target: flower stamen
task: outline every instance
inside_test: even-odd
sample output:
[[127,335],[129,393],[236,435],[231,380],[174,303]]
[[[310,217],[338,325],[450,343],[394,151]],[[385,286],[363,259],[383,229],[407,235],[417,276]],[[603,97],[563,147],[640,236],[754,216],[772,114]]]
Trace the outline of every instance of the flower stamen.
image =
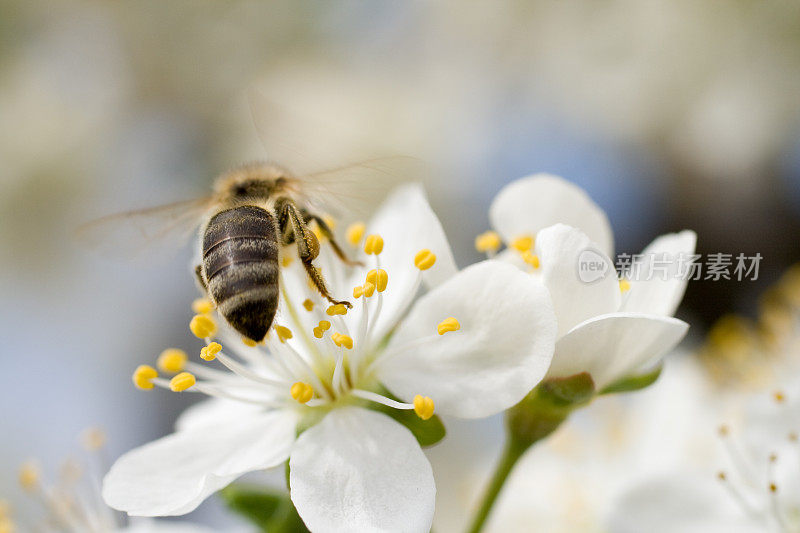
[[186,364],[188,357],[185,351],[175,348],[170,348],[163,351],[159,356],[157,360],[157,366],[162,372],[166,372],[176,374],[182,371]]
[[414,410],[419,417],[423,420],[428,420],[433,416],[434,412],[434,404],[433,400],[429,397],[420,395],[416,395],[413,402]]
[[139,365],[133,375],[133,382],[138,389],[145,390],[151,390],[154,386],[152,380],[158,377],[158,373],[155,368],[149,365]]
[[443,335],[446,333],[455,331],[459,330],[461,326],[457,319],[453,317],[449,317],[438,324],[437,331],[439,335]]

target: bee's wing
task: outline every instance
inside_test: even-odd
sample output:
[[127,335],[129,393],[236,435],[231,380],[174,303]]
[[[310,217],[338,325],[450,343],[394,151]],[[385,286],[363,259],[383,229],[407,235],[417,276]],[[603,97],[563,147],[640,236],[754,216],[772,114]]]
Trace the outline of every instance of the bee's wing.
[[[256,130],[269,158],[288,169],[302,180],[304,190],[312,203],[338,215],[349,215],[348,218],[362,218],[371,213],[377,203],[384,198],[392,187],[403,181],[424,181],[428,174],[427,166],[420,160],[411,156],[394,154],[371,139],[365,139],[361,132],[348,131],[345,123],[326,124],[300,112],[277,104],[258,90],[251,88],[248,92],[248,99]],[[342,165],[343,161],[355,162]]]
[[408,156],[397,155],[373,158],[363,161],[309,174],[300,177],[303,184],[303,192],[307,195],[309,202],[319,210],[342,218],[351,220],[368,218],[386,197],[393,188],[402,182],[415,181],[423,181],[428,171],[424,162],[416,158]]
[[213,199],[209,197],[199,199],[184,201],[156,207],[106,216],[87,223],[79,227],[77,233],[78,240],[86,246],[113,257],[136,260],[154,259],[171,253],[182,248],[197,228],[206,212],[213,204]]

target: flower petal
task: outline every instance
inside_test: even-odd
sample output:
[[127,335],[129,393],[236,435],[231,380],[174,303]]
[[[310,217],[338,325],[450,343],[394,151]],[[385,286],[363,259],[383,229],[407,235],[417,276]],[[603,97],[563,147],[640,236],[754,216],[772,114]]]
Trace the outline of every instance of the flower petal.
[[291,410],[258,414],[246,420],[220,420],[218,424],[211,426],[207,425],[175,433],[128,452],[118,459],[104,479],[102,495],[109,506],[136,516],[165,516],[186,514],[194,509],[207,497],[244,473],[276,466],[286,460],[295,438],[296,416]]
[[591,241],[595,242],[603,253],[609,256],[613,255],[613,234],[607,216],[591,199],[583,189],[557,176],[546,174],[536,174],[513,181],[507,185],[497,194],[490,208],[489,215],[492,225],[507,242],[524,235],[535,236],[540,230],[558,223],[563,223],[579,229],[587,235]]
[[586,371],[590,373],[598,390],[615,381],[648,365],[655,363],[676,346],[688,331],[688,324],[675,318],[631,313],[615,313],[596,317],[586,321],[577,326],[557,342],[552,364],[548,372],[547,377],[565,377]]
[[261,407],[227,399],[210,398],[190,406],[181,413],[175,423],[175,431],[185,431],[205,427],[211,425],[216,426],[221,420],[230,421],[234,419],[251,418],[263,410]]
[[[388,198],[367,227],[368,234],[382,235],[385,245],[379,258],[382,268],[387,271],[389,279],[388,288],[381,296],[383,300],[382,309],[375,328],[375,339],[381,339],[397,322],[411,301],[410,297],[420,272],[414,264],[415,255],[422,249],[430,249],[436,256],[436,264],[422,273],[422,279],[428,286],[435,286],[451,278],[457,271],[453,255],[441,224],[429,205],[422,187],[418,183],[399,187]],[[364,269],[361,269],[347,288],[364,283]],[[374,268],[374,256],[361,257],[370,268]]]
[[696,234],[688,229],[681,232],[661,236],[652,242],[643,252],[641,261],[637,261],[629,280],[630,288],[625,294],[621,310],[633,312],[673,316],[684,294],[688,281],[679,275],[680,262],[688,262],[695,250]]
[[[392,338],[386,352],[387,358],[379,362],[378,379],[396,395],[408,401],[418,394],[431,396],[438,412],[469,418],[484,417],[503,410],[520,401],[544,376],[551,361],[556,331],[555,315],[546,289],[528,275],[506,263],[490,260],[469,267],[419,300]],[[449,317],[455,317],[460,323],[460,330],[437,335],[437,324]]]
[[357,531],[361,532],[386,531],[428,532],[431,526],[435,502],[435,484],[430,464],[410,431],[384,414],[356,407],[347,407],[334,410],[319,423],[300,435],[291,453],[290,466],[291,498],[304,522],[311,531],[342,532]]
[[595,246],[583,232],[575,228],[561,224],[557,224],[539,232],[536,239],[535,250],[540,260],[540,273],[542,281],[550,292],[558,322],[558,334],[560,338],[579,323],[592,317],[617,311],[621,301],[621,292],[613,262]]

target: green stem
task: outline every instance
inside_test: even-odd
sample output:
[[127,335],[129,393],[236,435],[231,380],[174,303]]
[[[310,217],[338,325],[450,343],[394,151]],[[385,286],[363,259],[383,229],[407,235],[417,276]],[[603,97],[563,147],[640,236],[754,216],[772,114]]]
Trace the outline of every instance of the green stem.
[[515,465],[530,445],[510,437],[507,442],[499,463],[496,468],[490,483],[484,495],[480,508],[474,516],[471,525],[469,529],[469,533],[479,533],[483,528],[507,478]]

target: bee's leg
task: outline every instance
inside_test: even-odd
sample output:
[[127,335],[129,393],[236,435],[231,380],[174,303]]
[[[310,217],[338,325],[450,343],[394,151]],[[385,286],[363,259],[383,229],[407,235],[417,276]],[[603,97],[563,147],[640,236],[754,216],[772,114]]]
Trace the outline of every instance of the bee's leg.
[[349,308],[353,305],[346,301],[335,300],[330,294],[320,271],[311,263],[319,255],[319,243],[313,232],[308,229],[296,207],[291,202],[286,202],[281,207],[281,212],[279,216],[279,225],[284,226],[280,228],[285,244],[291,243],[290,238],[297,244],[298,255],[310,279],[321,295],[334,305],[343,304]]
[[335,239],[333,232],[329,225],[325,222],[323,218],[319,216],[303,210],[301,213],[305,218],[307,220],[312,220],[316,222],[323,236],[328,239],[335,253],[339,259],[349,266],[363,266],[363,262],[350,260],[346,255]]

